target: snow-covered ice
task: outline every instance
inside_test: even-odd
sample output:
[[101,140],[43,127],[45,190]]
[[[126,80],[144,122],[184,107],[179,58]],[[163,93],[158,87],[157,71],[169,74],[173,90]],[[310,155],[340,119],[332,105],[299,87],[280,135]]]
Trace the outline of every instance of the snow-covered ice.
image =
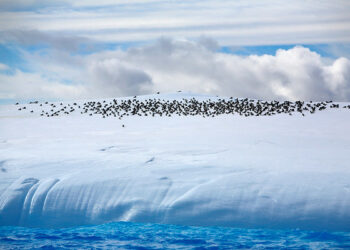
[[[59,227],[102,223],[114,221],[122,221],[261,228],[296,228],[312,230],[329,230],[350,231],[350,109],[327,110],[303,116],[296,114],[292,116],[282,114],[274,116],[247,117],[235,115],[222,115],[214,118],[192,117],[126,117],[121,120],[110,117],[103,119],[99,116],[84,116],[79,113],[56,117],[40,117],[37,113],[19,112],[16,105],[0,105],[0,225]],[[160,95],[168,99],[193,97],[186,94]],[[39,105],[28,105],[35,111]],[[152,95],[138,98],[152,98]],[[196,96],[200,99],[209,97]]]

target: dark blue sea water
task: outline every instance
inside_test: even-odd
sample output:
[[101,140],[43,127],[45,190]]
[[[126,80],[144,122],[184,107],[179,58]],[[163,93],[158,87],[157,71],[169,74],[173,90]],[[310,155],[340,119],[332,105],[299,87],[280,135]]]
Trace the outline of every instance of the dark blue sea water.
[[144,224],[120,222],[93,226],[78,227],[61,229],[46,229],[15,227],[0,227],[0,249],[75,249],[79,248],[90,249],[245,249],[249,248],[262,249],[279,249],[283,248],[300,249],[350,249],[350,232],[315,232],[296,230],[280,230],[225,228],[221,227],[196,227],[154,224]]

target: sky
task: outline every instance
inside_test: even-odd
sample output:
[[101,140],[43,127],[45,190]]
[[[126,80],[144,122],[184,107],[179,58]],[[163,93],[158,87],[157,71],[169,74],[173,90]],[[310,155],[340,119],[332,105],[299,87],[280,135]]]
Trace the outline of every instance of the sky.
[[291,1],[269,0],[188,0],[184,1],[170,0],[98,0],[73,1],[63,0],[52,1],[36,0],[0,0],[0,103],[29,100],[64,100],[106,98],[168,92],[183,91],[204,94],[253,98],[269,100],[321,100],[350,101],[350,14],[350,0],[297,0]]

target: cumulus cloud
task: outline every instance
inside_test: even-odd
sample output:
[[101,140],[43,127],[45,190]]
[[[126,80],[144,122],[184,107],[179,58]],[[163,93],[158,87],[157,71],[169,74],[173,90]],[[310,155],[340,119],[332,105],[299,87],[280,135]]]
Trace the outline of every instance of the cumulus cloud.
[[287,50],[278,50],[275,55],[251,56],[244,57],[236,55],[213,52],[206,47],[199,43],[166,39],[160,39],[157,43],[147,47],[132,49],[126,52],[123,59],[127,60],[137,67],[141,67],[152,77],[155,87],[164,91],[175,91],[178,87],[197,92],[213,94],[228,95],[266,99],[311,99],[315,100],[324,99],[348,100],[350,96],[342,90],[350,87],[349,77],[350,67],[350,61],[344,58],[340,58],[330,63],[318,54],[303,47],[297,47]]
[[45,99],[73,99],[82,96],[88,96],[85,86],[74,85],[74,86],[67,85],[57,81],[52,81],[47,79],[38,73],[33,73],[23,72],[17,69],[12,75],[4,74],[0,74],[0,99],[32,99],[36,98]]
[[350,101],[350,61],[346,58],[331,59],[323,57],[307,48],[299,46],[287,50],[279,49],[275,55],[259,55],[242,56],[231,54],[220,53],[215,50],[216,43],[208,38],[197,41],[177,40],[162,38],[151,44],[141,47],[125,50],[105,51],[88,55],[72,55],[67,52],[58,52],[54,50],[46,54],[27,54],[27,60],[31,61],[36,73],[25,73],[18,70],[12,75],[0,75],[0,92],[13,98],[43,97],[68,98],[88,98],[111,97],[152,93],[157,91],[166,92],[174,92],[179,90],[218,95],[267,99],[292,100],[325,100]]
[[146,94],[152,92],[152,80],[150,76],[142,70],[138,68],[121,61],[115,58],[109,59],[94,61],[88,64],[88,68],[87,71],[90,76],[91,83],[90,90],[100,96],[112,95],[121,96],[139,95]]

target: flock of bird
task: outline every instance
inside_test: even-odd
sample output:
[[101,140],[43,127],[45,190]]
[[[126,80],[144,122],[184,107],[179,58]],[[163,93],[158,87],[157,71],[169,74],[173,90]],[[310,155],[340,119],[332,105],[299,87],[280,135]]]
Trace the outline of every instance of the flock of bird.
[[[328,108],[340,108],[339,104],[332,103],[332,101],[321,102],[287,101],[282,102],[276,101],[264,101],[249,99],[240,99],[231,97],[226,99],[219,99],[213,100],[209,99],[203,100],[198,100],[194,98],[188,99],[183,98],[180,100],[166,100],[158,98],[139,100],[135,96],[130,99],[123,99],[119,100],[115,99],[108,101],[89,101],[81,104],[75,103],[68,104],[43,102],[34,101],[29,103],[29,106],[24,106],[17,103],[19,111],[28,111],[32,113],[37,112],[38,109],[31,109],[32,105],[37,105],[41,107],[40,116],[51,117],[63,115],[68,115],[77,112],[91,116],[99,115],[103,118],[110,117],[115,117],[121,119],[126,116],[170,116],[174,115],[183,116],[194,116],[213,117],[224,114],[239,115],[248,117],[251,116],[271,116],[279,114],[289,114],[298,113],[303,116],[307,113],[313,114],[313,113],[324,110]],[[341,107],[350,109],[350,105]]]

